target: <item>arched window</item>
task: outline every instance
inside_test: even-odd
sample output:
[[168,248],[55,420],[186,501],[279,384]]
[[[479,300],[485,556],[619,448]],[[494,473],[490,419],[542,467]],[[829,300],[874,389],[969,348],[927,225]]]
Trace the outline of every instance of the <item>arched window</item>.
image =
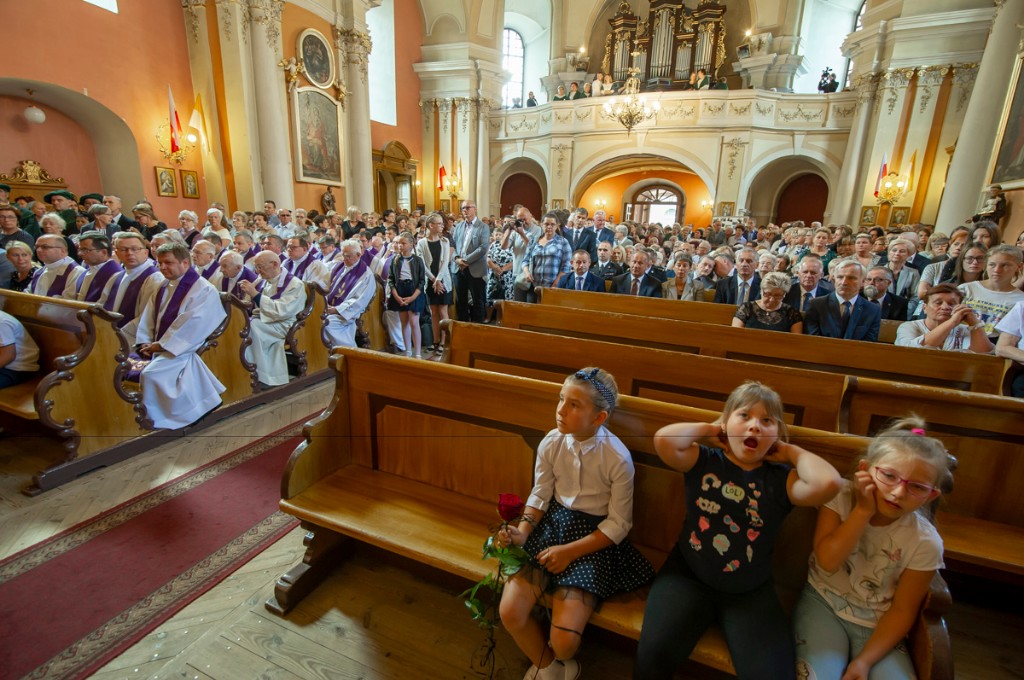
[[626,206],[626,218],[643,223],[658,223],[664,225],[670,225],[678,221],[685,212],[685,199],[681,197],[678,191],[671,187],[664,185],[647,186],[634,196],[632,203]]
[[[853,32],[863,29],[863,20],[866,8],[866,0],[862,4],[854,23]],[[853,74],[853,59],[847,59],[847,69],[844,81],[842,84],[844,88],[850,84]]]
[[503,32],[503,59],[502,63],[503,69],[511,75],[510,80],[504,85],[502,93],[503,106],[508,109],[517,105],[522,106],[524,102],[524,61],[525,53],[524,42],[521,34],[511,28],[505,28]]

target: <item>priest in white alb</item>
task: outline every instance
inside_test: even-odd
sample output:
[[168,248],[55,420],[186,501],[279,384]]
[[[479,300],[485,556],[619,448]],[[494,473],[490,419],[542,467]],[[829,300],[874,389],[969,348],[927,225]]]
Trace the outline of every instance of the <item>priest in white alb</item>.
[[177,429],[192,424],[220,405],[224,387],[196,352],[227,316],[218,290],[192,268],[188,248],[178,243],[167,243],[157,248],[157,264],[166,281],[143,311],[139,323],[136,348],[140,356],[150,362],[142,369],[140,381],[144,404],[155,428]]
[[164,282],[164,278],[153,261],[148,258],[148,251],[140,235],[133,232],[119,232],[114,235],[114,249],[123,267],[124,271],[114,277],[104,305],[105,309],[121,314],[122,318],[117,323],[130,348],[135,345],[139,319],[142,313]]
[[328,266],[316,258],[310,251],[310,244],[305,235],[295,235],[287,240],[286,247],[287,259],[282,263],[285,270],[306,282],[317,284],[325,290],[329,288],[330,270]]
[[26,292],[47,297],[61,297],[74,300],[76,283],[80,275],[84,273],[85,269],[77,265],[73,259],[69,257],[67,243],[63,236],[52,234],[43,234],[36,240],[35,247],[38,260],[44,266],[34,274]]
[[243,281],[237,285],[252,299],[254,308],[250,334],[253,343],[246,349],[246,360],[256,364],[259,382],[266,387],[286,384],[289,380],[284,344],[287,333],[306,304],[306,287],[302,280],[283,269],[278,255],[271,251],[263,251],[255,257],[255,269],[265,283],[260,291],[253,282]]
[[376,281],[373,273],[361,255],[361,245],[356,239],[349,239],[341,244],[341,264],[335,268],[331,285],[327,297],[327,317],[325,330],[333,346],[355,347],[356,323],[372,300],[377,289]]
[[111,257],[111,247],[110,240],[104,231],[88,231],[79,236],[78,251],[86,268],[78,277],[75,283],[75,299],[83,302],[105,304],[117,276],[123,272],[121,265]]

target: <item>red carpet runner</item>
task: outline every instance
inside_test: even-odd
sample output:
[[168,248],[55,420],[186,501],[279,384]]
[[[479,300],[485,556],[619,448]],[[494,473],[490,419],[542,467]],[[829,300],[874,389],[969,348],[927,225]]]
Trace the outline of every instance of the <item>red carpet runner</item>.
[[296,526],[298,521],[277,511],[281,475],[288,457],[300,440],[294,427],[238,450],[0,562],[0,600],[4,612],[0,619],[0,678],[82,678],[97,670]]

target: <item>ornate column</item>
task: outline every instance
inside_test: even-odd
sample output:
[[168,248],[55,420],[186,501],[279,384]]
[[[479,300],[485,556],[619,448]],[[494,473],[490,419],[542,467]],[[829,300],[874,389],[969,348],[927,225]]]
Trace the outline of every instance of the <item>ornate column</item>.
[[497,214],[498,206],[491,201],[490,160],[489,124],[488,119],[493,102],[485,98],[474,99],[474,113],[476,119],[477,150],[475,183],[476,187],[476,199],[482,210],[486,209],[488,214]]
[[837,185],[830,194],[833,199],[830,212],[832,222],[843,224],[856,224],[858,205],[854,203],[863,192],[863,168],[870,124],[878,87],[878,78],[876,74],[868,74],[858,78],[855,89],[857,93],[857,104]]
[[436,100],[432,98],[426,98],[419,102],[422,115],[421,135],[423,152],[421,168],[423,168],[423,199],[426,210],[430,211],[438,209],[438,170],[439,162],[435,151],[437,140]]
[[368,62],[372,47],[371,39],[363,24],[357,27],[346,27],[339,25],[334,26],[334,41],[341,58],[339,64],[344,75],[343,79],[346,90],[344,117],[347,136],[345,145],[347,176],[345,181],[347,202],[358,206],[364,211],[370,211],[374,209],[372,144],[371,140],[368,77]]
[[250,51],[249,10],[246,0],[216,0],[220,42],[221,71],[217,76],[224,87],[224,133],[228,139],[229,157],[224,159],[226,168],[231,170],[234,180],[234,205],[236,209],[251,210],[262,206],[262,192],[260,138],[253,116],[256,109],[253,76],[253,62]]
[[280,206],[294,206],[294,193],[292,164],[289,142],[290,138],[285,81],[278,66],[283,57],[281,45],[281,15],[285,0],[248,0],[249,26],[251,35],[250,44],[253,71],[257,124],[259,135],[259,150],[262,174],[262,196],[257,197],[262,201],[270,197]]
[[[936,222],[937,229],[948,230],[961,223],[976,211],[981,191],[989,181],[988,170],[998,132],[999,116],[995,114],[1002,96],[1011,80],[1016,55],[1024,50],[1024,42],[1019,25],[1024,21],[1024,0],[997,0],[992,26],[978,72],[973,92],[978,96],[971,96],[961,129],[960,142],[953,156]],[[993,92],[1000,95],[994,103]]]

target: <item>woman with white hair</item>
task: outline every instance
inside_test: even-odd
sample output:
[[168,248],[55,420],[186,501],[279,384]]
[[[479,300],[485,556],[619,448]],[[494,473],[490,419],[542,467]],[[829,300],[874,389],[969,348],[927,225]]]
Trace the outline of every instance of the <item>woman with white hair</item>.
[[12,241],[6,246],[5,255],[15,270],[10,275],[9,289],[19,292],[25,292],[35,274],[40,268],[33,258],[33,250],[29,245],[21,241]]
[[[50,234],[59,236],[65,240],[68,255],[76,262],[80,262],[75,241],[65,234],[67,225],[64,219],[57,213],[46,213],[40,221],[43,234]],[[95,230],[104,230],[111,221],[108,207],[101,204],[97,204],[91,207],[102,209],[94,213],[90,208],[90,216],[93,220]],[[105,217],[105,222],[96,223],[97,215],[101,220]]]
[[193,242],[201,236],[198,230],[198,217],[195,212],[188,210],[183,210],[178,214],[179,224],[179,232],[182,237],[189,248],[191,248]]
[[792,284],[789,275],[772,271],[761,278],[761,294],[759,299],[740,305],[732,321],[732,327],[762,329],[800,334],[803,329],[803,318],[801,313],[783,301]]

